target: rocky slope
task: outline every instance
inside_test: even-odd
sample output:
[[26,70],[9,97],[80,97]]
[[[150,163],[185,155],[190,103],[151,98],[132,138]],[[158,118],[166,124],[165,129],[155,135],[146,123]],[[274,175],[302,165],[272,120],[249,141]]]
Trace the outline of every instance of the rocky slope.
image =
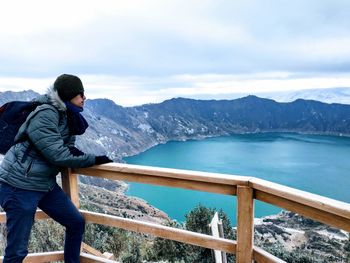
[[115,182],[116,187],[114,188],[107,189],[97,186],[83,183],[79,184],[80,201],[83,208],[85,207],[91,210],[118,216],[161,224],[165,224],[171,220],[168,215],[156,208],[148,204],[145,200],[135,197],[130,197],[125,195],[125,191],[128,185],[122,182]]
[[312,220],[291,212],[283,212],[276,215],[255,220],[255,244],[264,248],[279,257],[289,262],[341,262],[345,263],[350,262],[350,238],[349,233],[323,224]]

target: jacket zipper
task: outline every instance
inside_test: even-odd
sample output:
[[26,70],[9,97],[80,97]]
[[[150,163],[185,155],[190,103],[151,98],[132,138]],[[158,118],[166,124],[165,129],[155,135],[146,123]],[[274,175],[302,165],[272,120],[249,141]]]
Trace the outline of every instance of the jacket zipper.
[[31,161],[28,166],[25,172],[25,177],[28,177],[30,171],[32,166],[33,161]]

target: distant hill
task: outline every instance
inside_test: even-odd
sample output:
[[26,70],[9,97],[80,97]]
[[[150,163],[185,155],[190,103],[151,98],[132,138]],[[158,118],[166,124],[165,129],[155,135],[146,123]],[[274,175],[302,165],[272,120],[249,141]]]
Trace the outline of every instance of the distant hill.
[[0,92],[0,105],[12,100],[16,100],[29,101],[38,96],[39,94],[31,90],[26,90],[28,91],[14,92],[10,91]]
[[339,135],[342,134],[350,134],[350,105],[334,104],[327,104],[316,101],[308,101],[300,99],[290,103],[278,103],[272,100],[259,98],[255,96],[248,96],[243,98],[232,100],[208,101],[195,100],[179,98],[166,101],[160,104],[148,105],[133,108],[141,115],[147,115],[150,126],[158,132],[173,139],[183,135],[190,136],[241,133],[272,132],[296,132]]
[[[327,135],[339,135],[350,136],[350,105],[338,104],[329,104],[311,100],[298,99],[292,102],[280,103],[270,99],[265,99],[254,96],[249,96],[232,100],[199,100],[180,98],[175,98],[156,104],[149,104],[133,107],[122,107],[107,99],[87,100],[84,114],[90,125],[86,134],[78,139],[79,146],[84,150],[102,154],[107,152],[118,161],[125,156],[136,154],[160,143],[164,143],[170,140],[177,140],[198,139],[215,136],[246,133],[271,132],[292,132]],[[0,93],[0,102],[18,99],[30,99],[38,95],[32,91],[26,91],[21,93],[9,92]]]
[[275,100],[279,102],[291,102],[301,98],[307,100],[314,100],[327,103],[333,103],[350,104],[350,87],[344,87],[342,88],[338,88],[316,89],[308,89],[296,91],[277,92],[271,93],[263,93],[257,94],[259,97],[268,98]]

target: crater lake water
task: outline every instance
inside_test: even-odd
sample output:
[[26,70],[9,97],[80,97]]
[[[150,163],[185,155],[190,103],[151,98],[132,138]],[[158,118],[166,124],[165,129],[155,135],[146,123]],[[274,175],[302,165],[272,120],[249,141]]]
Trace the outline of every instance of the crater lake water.
[[[342,201],[350,202],[350,138],[344,137],[293,134],[289,133],[262,133],[210,138],[198,141],[193,140],[182,142],[169,142],[165,144],[156,146],[138,155],[125,158],[127,164],[132,164],[212,172],[256,177]],[[130,183],[127,195],[140,197],[152,205],[166,212],[170,217],[179,221],[184,221],[187,213],[200,203],[204,206],[224,210],[234,225],[236,221],[236,197],[168,187],[164,187],[135,183]],[[255,200],[255,217],[261,217],[278,213],[281,209]]]

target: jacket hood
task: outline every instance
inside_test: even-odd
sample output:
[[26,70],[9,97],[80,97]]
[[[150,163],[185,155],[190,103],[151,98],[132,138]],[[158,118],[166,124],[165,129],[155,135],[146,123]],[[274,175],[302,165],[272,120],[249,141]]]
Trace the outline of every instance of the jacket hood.
[[57,108],[60,111],[66,111],[67,109],[65,104],[61,99],[59,96],[57,91],[55,90],[54,89],[52,85],[47,91],[45,95],[40,96],[35,100],[37,101],[44,104],[50,104]]

